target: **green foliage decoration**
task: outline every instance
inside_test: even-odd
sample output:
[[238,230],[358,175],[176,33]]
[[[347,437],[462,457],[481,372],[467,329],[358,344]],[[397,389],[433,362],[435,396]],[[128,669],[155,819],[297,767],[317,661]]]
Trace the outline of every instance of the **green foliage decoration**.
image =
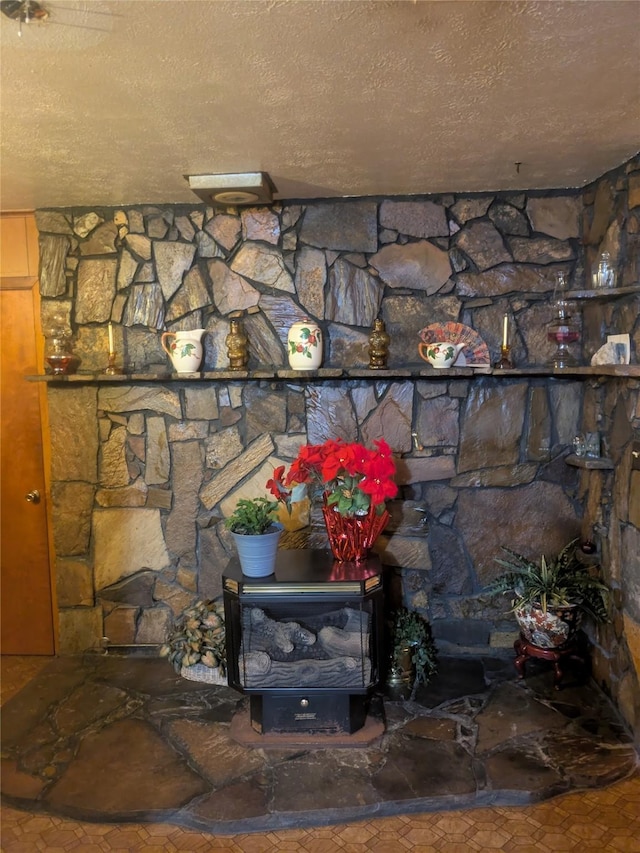
[[233,513],[225,522],[226,527],[235,533],[246,535],[261,535],[269,532],[276,519],[276,514],[278,505],[276,501],[271,501],[264,497],[249,499],[240,499]]
[[413,700],[417,687],[421,684],[427,684],[437,671],[437,651],[429,622],[416,611],[412,611],[402,608],[394,613],[391,632],[392,652],[393,661],[398,662],[405,649],[410,649],[412,663],[415,669],[415,680],[411,696]]

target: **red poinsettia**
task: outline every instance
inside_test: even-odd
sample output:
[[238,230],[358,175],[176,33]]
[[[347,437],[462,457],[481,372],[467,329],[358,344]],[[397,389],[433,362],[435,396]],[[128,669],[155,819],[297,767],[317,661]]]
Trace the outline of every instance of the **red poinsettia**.
[[333,507],[343,516],[361,515],[367,513],[372,505],[379,516],[385,510],[385,501],[396,496],[398,490],[395,481],[395,465],[390,446],[382,439],[374,441],[375,449],[369,449],[360,443],[329,439],[321,445],[303,445],[285,477],[285,466],[274,468],[274,476],[266,484],[268,490],[279,500],[289,504],[291,497],[291,489],[298,484],[307,484],[313,489],[322,492],[328,505]]

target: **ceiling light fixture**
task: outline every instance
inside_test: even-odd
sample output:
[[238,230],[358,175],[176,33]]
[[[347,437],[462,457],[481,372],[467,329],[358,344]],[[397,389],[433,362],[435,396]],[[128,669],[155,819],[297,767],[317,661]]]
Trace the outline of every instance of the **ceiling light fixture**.
[[271,204],[273,200],[273,193],[277,190],[268,174],[263,172],[249,173],[221,174],[186,176],[191,190],[202,199],[208,203],[225,206],[237,206],[259,204]]

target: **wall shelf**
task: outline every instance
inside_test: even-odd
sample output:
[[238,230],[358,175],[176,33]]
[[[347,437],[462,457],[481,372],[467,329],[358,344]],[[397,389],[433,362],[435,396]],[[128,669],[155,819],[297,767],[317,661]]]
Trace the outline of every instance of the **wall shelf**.
[[356,379],[380,380],[399,379],[439,380],[459,378],[466,379],[487,376],[499,377],[503,379],[538,376],[543,377],[571,377],[578,378],[601,377],[640,378],[640,364],[627,365],[604,365],[567,368],[553,368],[536,365],[505,370],[489,367],[474,368],[468,367],[457,367],[446,369],[436,369],[429,366],[411,365],[404,368],[392,368],[379,370],[364,368],[323,368],[313,371],[297,371],[282,367],[271,367],[254,370],[217,370],[198,373],[153,372],[112,375],[100,372],[65,375],[44,374],[25,376],[28,381],[56,384],[79,384],[86,383],[119,384],[166,382],[218,381],[222,382],[239,381],[267,381],[308,382]]
[[583,469],[592,470],[610,470],[614,468],[614,464],[611,459],[604,457],[597,457],[579,456],[575,454],[571,454],[565,457],[565,463],[571,466]]
[[611,288],[602,288],[586,290],[573,290],[565,292],[565,298],[577,300],[586,299],[609,299],[633,294],[640,293],[640,285],[636,284],[631,286]]

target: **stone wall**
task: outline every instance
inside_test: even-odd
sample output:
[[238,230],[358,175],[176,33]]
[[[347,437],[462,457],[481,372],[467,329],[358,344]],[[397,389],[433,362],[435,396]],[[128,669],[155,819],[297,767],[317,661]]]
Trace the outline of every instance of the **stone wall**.
[[[613,471],[581,471],[578,495],[585,508],[582,524],[582,532],[601,545],[601,561],[606,578],[614,590],[611,623],[592,633],[594,673],[601,685],[610,691],[624,716],[640,737],[640,690],[638,684],[640,673],[640,470],[633,470],[632,441],[640,439],[640,382],[636,380],[613,380],[605,382],[588,382],[585,391],[582,430],[601,432],[604,454],[613,460]],[[588,263],[594,264],[600,251],[610,251],[618,272],[618,286],[629,286],[640,282],[640,174],[637,161],[602,177],[584,193],[583,239]],[[636,363],[640,352],[639,301],[637,295],[608,302],[588,302],[583,311],[586,350],[593,353],[606,333],[630,331]]]
[[[221,521],[240,497],[262,491],[274,465],[291,461],[301,443],[337,436],[368,442],[383,435],[397,454],[401,492],[379,550],[393,580],[391,591],[431,618],[440,646],[484,652],[511,644],[515,630],[501,603],[488,601],[480,593],[497,568],[493,560],[503,543],[534,556],[557,550],[591,520],[591,510],[600,505],[590,480],[563,462],[574,434],[588,418],[601,411],[598,393],[626,403],[611,403],[612,420],[627,420],[627,436],[637,425],[637,382],[596,384],[579,379],[550,377],[388,378],[313,381],[144,381],[144,374],[169,370],[159,342],[162,329],[206,328],[204,370],[228,366],[225,342],[231,316],[242,316],[250,342],[250,368],[286,364],[286,332],[304,314],[317,319],[325,333],[325,366],[367,366],[367,337],[376,316],[384,318],[392,340],[389,366],[404,367],[417,363],[418,330],[434,321],[460,321],[476,329],[497,357],[504,312],[510,316],[516,365],[543,364],[553,351],[545,336],[557,270],[566,273],[573,287],[581,288],[596,248],[606,240],[622,272],[637,258],[637,161],[608,179],[614,199],[597,185],[585,193],[569,191],[327,201],[220,212],[200,205],[39,211],[43,329],[61,314],[73,331],[82,371],[102,370],[107,364],[107,322],[113,321],[117,348],[127,368],[143,376],[130,384],[49,386],[53,513],[62,652],[73,652],[99,643],[103,635],[116,644],[161,642],[174,615],[196,596],[215,596],[233,548]],[[631,331],[638,352],[637,298],[630,296],[585,311],[584,358],[597,348],[605,331]],[[325,544],[316,511],[310,527],[285,537],[284,547]],[[617,193],[622,193],[636,211],[615,230]],[[619,515],[637,537],[637,517]],[[618,670],[621,680],[630,671],[629,654]],[[614,190],[618,180],[636,190]],[[627,619],[638,613],[627,605]],[[610,637],[601,646],[612,652]]]

